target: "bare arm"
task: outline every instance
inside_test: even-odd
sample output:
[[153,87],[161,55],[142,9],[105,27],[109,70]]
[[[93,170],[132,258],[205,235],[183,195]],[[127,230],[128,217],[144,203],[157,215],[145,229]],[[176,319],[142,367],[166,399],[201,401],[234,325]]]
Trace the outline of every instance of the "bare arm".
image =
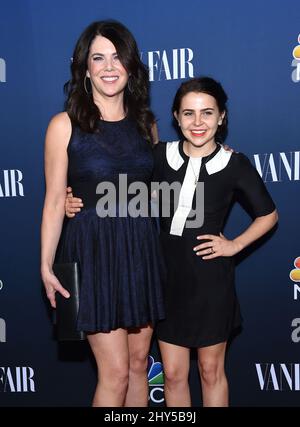
[[157,144],[159,141],[159,137],[158,130],[156,122],[154,122],[151,129],[153,140],[153,144]]
[[[236,254],[271,230],[278,220],[277,210],[275,210],[271,213],[264,216],[257,217],[246,230],[234,239],[230,240],[226,239],[222,234],[220,236],[210,235],[201,235],[196,238],[200,240],[208,239],[209,241],[201,244],[193,248],[197,255],[203,257],[203,259],[212,259],[221,256],[232,256]],[[214,252],[212,254],[212,247]]]
[[57,291],[68,298],[68,292],[62,287],[54,275],[52,270],[55,254],[60,236],[65,212],[65,190],[67,183],[67,169],[68,165],[67,148],[71,133],[71,123],[66,113],[60,113],[53,118],[48,126],[45,143],[45,163],[46,193],[44,205],[41,232],[41,272],[47,295],[52,306],[55,307],[55,292]]
[[233,240],[239,251],[243,250],[245,248],[271,230],[278,221],[278,215],[275,209],[273,212],[265,216],[257,217],[247,229],[241,234]]

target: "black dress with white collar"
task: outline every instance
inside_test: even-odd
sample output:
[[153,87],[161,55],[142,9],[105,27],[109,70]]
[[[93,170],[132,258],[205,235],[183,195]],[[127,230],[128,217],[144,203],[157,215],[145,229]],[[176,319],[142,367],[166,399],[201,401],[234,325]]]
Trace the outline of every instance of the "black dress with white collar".
[[[160,214],[160,238],[164,253],[167,270],[167,278],[164,289],[166,310],[166,319],[159,322],[157,326],[157,335],[160,340],[185,347],[199,347],[213,345],[227,340],[234,329],[241,325],[241,316],[234,283],[234,259],[230,257],[219,257],[209,260],[204,260],[193,252],[193,247],[200,243],[196,238],[199,234],[211,234],[218,235],[223,229],[225,219],[234,198],[241,196],[245,200],[253,218],[269,214],[274,211],[275,206],[261,178],[246,156],[241,153],[234,153],[227,151],[219,144],[211,155],[201,158],[190,158],[183,152],[183,140],[165,143],[158,143],[154,150],[155,163],[153,181],[160,183],[165,182],[169,184],[180,183],[179,197],[168,200],[167,193],[159,192]],[[171,213],[164,217],[167,211],[167,206]],[[197,187],[194,180],[198,181]]]

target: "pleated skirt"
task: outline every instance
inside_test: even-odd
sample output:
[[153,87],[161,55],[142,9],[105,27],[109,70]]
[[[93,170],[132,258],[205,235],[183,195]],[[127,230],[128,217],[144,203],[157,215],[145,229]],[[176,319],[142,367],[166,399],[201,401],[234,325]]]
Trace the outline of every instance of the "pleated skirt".
[[165,318],[162,288],[162,283],[165,276],[165,268],[160,246],[157,225],[154,218],[146,217],[115,217],[99,218],[94,209],[86,209],[65,222],[57,251],[56,262],[79,262],[81,278],[80,303],[77,324],[77,329],[89,332],[107,332],[120,328],[138,328],[150,324],[154,326],[157,321]]

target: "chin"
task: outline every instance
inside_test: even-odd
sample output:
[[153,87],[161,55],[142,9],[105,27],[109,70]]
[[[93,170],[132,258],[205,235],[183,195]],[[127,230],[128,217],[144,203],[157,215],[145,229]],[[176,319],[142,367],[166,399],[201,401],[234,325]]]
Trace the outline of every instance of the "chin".
[[205,145],[208,141],[196,141],[192,140],[194,141],[189,141],[193,146],[201,148],[199,147],[201,147]]
[[102,91],[103,95],[107,97],[113,97],[118,95],[123,92],[121,91],[123,90],[114,90],[109,91],[105,90],[107,91]]

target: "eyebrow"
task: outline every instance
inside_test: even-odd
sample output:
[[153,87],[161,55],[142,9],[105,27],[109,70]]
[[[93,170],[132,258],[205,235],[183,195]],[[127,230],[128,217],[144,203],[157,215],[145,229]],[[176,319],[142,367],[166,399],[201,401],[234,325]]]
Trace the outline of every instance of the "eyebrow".
[[[211,110],[214,111],[214,108],[210,107],[202,109],[199,111],[203,112]],[[182,110],[182,112],[186,112],[186,111],[190,112],[191,110],[191,112],[195,111],[194,109],[190,109],[186,108],[187,109]]]
[[[105,56],[105,53],[96,52],[90,55],[93,56],[91,57],[98,55]],[[114,53],[111,54],[113,55],[118,54],[116,53],[118,52],[114,52]]]

